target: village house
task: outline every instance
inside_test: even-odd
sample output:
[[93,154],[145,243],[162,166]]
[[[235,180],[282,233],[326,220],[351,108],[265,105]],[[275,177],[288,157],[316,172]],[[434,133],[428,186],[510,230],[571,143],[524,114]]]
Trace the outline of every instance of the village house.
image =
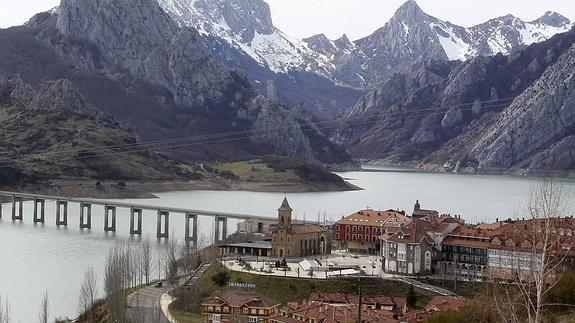
[[236,289],[227,289],[201,302],[202,312],[204,318],[204,322],[211,323],[243,322],[258,323],[266,323],[270,322],[269,317],[277,313],[281,303],[252,291]]
[[340,248],[344,248],[351,252],[370,254],[377,254],[380,250],[379,236],[391,232],[395,232],[403,225],[409,222],[410,218],[402,211],[389,210],[385,211],[378,211],[367,209],[352,214],[336,222],[335,229],[335,238]]
[[450,310],[456,311],[461,309],[465,307],[466,303],[465,299],[459,297],[439,296],[434,296],[430,302],[425,306],[424,310],[427,312],[444,312]]
[[458,280],[473,281],[482,281],[487,279],[488,271],[488,251],[490,244],[490,236],[483,230],[476,228],[471,228],[460,225],[443,239],[441,246],[441,256],[437,266],[436,273],[445,278],[453,278]]
[[330,254],[331,252],[331,234],[330,230],[314,224],[295,224],[292,220],[292,214],[293,210],[289,204],[286,197],[278,210],[278,223],[272,233],[272,248],[271,255],[274,257],[304,257],[308,256]]
[[[302,322],[333,323],[357,323],[358,319],[359,309],[358,305],[337,305],[313,302],[305,302],[301,304],[291,303],[280,309],[280,312],[271,316],[270,323],[298,323]],[[377,322],[399,322],[393,312],[381,309],[374,309],[362,307],[361,312],[362,323]]]
[[381,237],[383,264],[383,270],[388,273],[405,274],[409,275],[428,274],[432,274],[432,258],[434,250],[434,241],[428,233],[428,231],[432,231],[431,224],[425,221],[415,219],[408,224],[401,226],[397,232],[390,234],[385,234]]
[[522,276],[529,275],[536,269],[541,267],[542,263],[541,253],[545,248],[548,259],[560,261],[561,265],[554,265],[554,274],[569,271],[575,269],[575,220],[571,217],[566,218],[559,218],[551,220],[551,228],[546,247],[542,231],[545,224],[539,220],[508,220],[495,229],[490,231],[491,236],[488,254],[489,277],[491,280],[508,279],[517,275]]
[[[370,309],[385,310],[394,313],[397,317],[404,315],[408,312],[407,302],[405,297],[395,297],[379,295],[380,296],[362,296],[362,306]],[[309,300],[310,303],[315,303],[328,304],[336,306],[347,305],[359,305],[359,296],[351,294],[338,292],[332,293],[325,293],[315,292],[310,295]]]

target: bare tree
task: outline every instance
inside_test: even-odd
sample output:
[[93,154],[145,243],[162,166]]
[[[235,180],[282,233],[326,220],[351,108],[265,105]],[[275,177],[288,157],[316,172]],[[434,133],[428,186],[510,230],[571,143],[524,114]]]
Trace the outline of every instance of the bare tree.
[[573,247],[573,236],[561,233],[565,229],[574,230],[574,220],[570,218],[560,217],[565,215],[567,208],[565,196],[560,188],[553,181],[547,180],[533,188],[528,200],[528,208],[526,212],[529,216],[527,220],[516,224],[511,233],[516,239],[510,243],[512,247],[501,253],[508,267],[511,281],[493,285],[493,299],[498,313],[502,321],[509,322],[519,322],[542,323],[544,311],[557,304],[546,304],[546,296],[557,283],[563,266]]
[[48,323],[48,294],[46,290],[43,294],[41,308],[39,316],[40,323]]
[[11,309],[8,301],[7,300],[3,302],[2,299],[1,294],[0,296],[0,323],[10,323],[11,321]]
[[117,322],[126,322],[127,320],[124,302],[129,287],[132,282],[132,276],[133,272],[131,268],[131,250],[124,241],[118,241],[109,251],[105,266],[104,286],[106,294],[108,306],[113,320]]
[[85,313],[94,306],[96,298],[97,292],[97,279],[95,271],[93,267],[89,267],[84,274],[84,279],[81,287],[79,299],[79,305],[81,313]]
[[173,233],[166,243],[164,250],[165,254],[165,263],[166,267],[165,271],[167,280],[171,283],[174,283],[177,276],[178,266],[178,242]]
[[142,243],[141,248],[141,252],[142,270],[143,274],[145,277],[145,282],[147,285],[150,281],[151,273],[152,269],[153,257],[150,240],[149,238],[145,238],[147,239]]

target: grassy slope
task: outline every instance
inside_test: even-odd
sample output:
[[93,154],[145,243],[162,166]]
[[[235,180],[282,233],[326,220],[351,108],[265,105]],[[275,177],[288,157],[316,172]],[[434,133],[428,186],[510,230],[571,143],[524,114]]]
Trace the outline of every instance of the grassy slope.
[[260,159],[245,161],[225,163],[215,165],[214,167],[220,171],[225,171],[230,172],[238,176],[240,180],[244,181],[263,182],[276,182],[280,183],[301,182],[300,178],[292,171],[277,172],[275,171]]
[[347,189],[353,189],[353,187],[347,183],[340,177],[332,173],[320,165],[308,163],[304,161],[293,158],[270,155],[266,155],[261,158],[247,161],[242,161],[217,164],[213,167],[218,171],[228,176],[235,176],[237,179],[248,182],[301,184],[330,186],[334,188]]
[[126,149],[122,149],[123,153],[110,154],[109,150],[96,152],[99,157],[76,159],[80,157],[89,157],[82,150],[113,146],[134,144],[137,140],[132,133],[113,124],[99,122],[91,118],[70,114],[52,114],[48,112],[31,111],[19,108],[0,106],[0,165],[18,168],[27,174],[40,179],[47,178],[75,178],[79,177],[125,179],[166,179],[175,178],[177,173],[181,171],[180,166],[146,152],[125,153]]
[[[263,276],[227,271],[230,276],[230,282],[244,282],[256,284],[256,292],[266,295],[280,302],[285,305],[287,302],[294,301],[300,302],[309,297],[312,292],[343,292],[357,294],[358,292],[357,281],[353,279],[338,279],[320,280],[287,278]],[[398,282],[375,280],[371,280],[362,282],[362,293],[368,295],[406,296],[409,290],[409,286]],[[214,266],[206,272],[202,278],[201,283],[204,289],[208,293],[212,293],[221,289],[210,279],[220,270],[225,270],[218,266]],[[198,322],[200,308],[197,306],[193,313],[186,313],[172,306],[170,310],[177,317],[179,322]],[[416,290],[417,300],[417,307],[423,307],[428,303],[433,294],[429,292]],[[197,297],[197,295],[189,295],[192,297]]]

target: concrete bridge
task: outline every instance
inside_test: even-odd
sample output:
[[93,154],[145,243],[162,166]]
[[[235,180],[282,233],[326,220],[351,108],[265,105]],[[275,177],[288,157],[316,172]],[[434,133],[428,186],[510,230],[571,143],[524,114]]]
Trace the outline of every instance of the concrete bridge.
[[[215,222],[214,242],[221,242],[227,235],[227,225],[228,219],[249,220],[247,219],[269,220],[269,217],[265,217],[241,214],[209,211],[146,205],[108,201],[96,199],[62,197],[4,191],[0,191],[0,198],[8,198],[11,202],[11,220],[16,221],[23,221],[24,201],[33,201],[33,223],[45,223],[45,217],[46,201],[56,201],[56,226],[68,226],[68,205],[72,203],[80,204],[79,229],[92,229],[92,205],[104,206],[104,232],[115,232],[117,212],[119,208],[130,209],[130,235],[142,235],[142,215],[144,210],[156,212],[157,216],[157,239],[169,239],[170,216],[176,214],[182,215],[185,222],[185,241],[196,246],[198,241],[198,216],[207,217],[213,217]],[[0,218],[2,218],[2,207],[0,202]]]

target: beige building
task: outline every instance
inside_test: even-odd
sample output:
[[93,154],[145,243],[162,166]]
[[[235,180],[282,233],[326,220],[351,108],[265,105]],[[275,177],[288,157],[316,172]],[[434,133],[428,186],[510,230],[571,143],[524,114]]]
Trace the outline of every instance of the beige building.
[[293,210],[290,206],[286,198],[278,210],[278,224],[272,232],[272,256],[277,257],[303,257],[307,256],[327,254],[331,253],[331,234],[329,230],[317,225],[297,224],[292,223],[292,214]]

